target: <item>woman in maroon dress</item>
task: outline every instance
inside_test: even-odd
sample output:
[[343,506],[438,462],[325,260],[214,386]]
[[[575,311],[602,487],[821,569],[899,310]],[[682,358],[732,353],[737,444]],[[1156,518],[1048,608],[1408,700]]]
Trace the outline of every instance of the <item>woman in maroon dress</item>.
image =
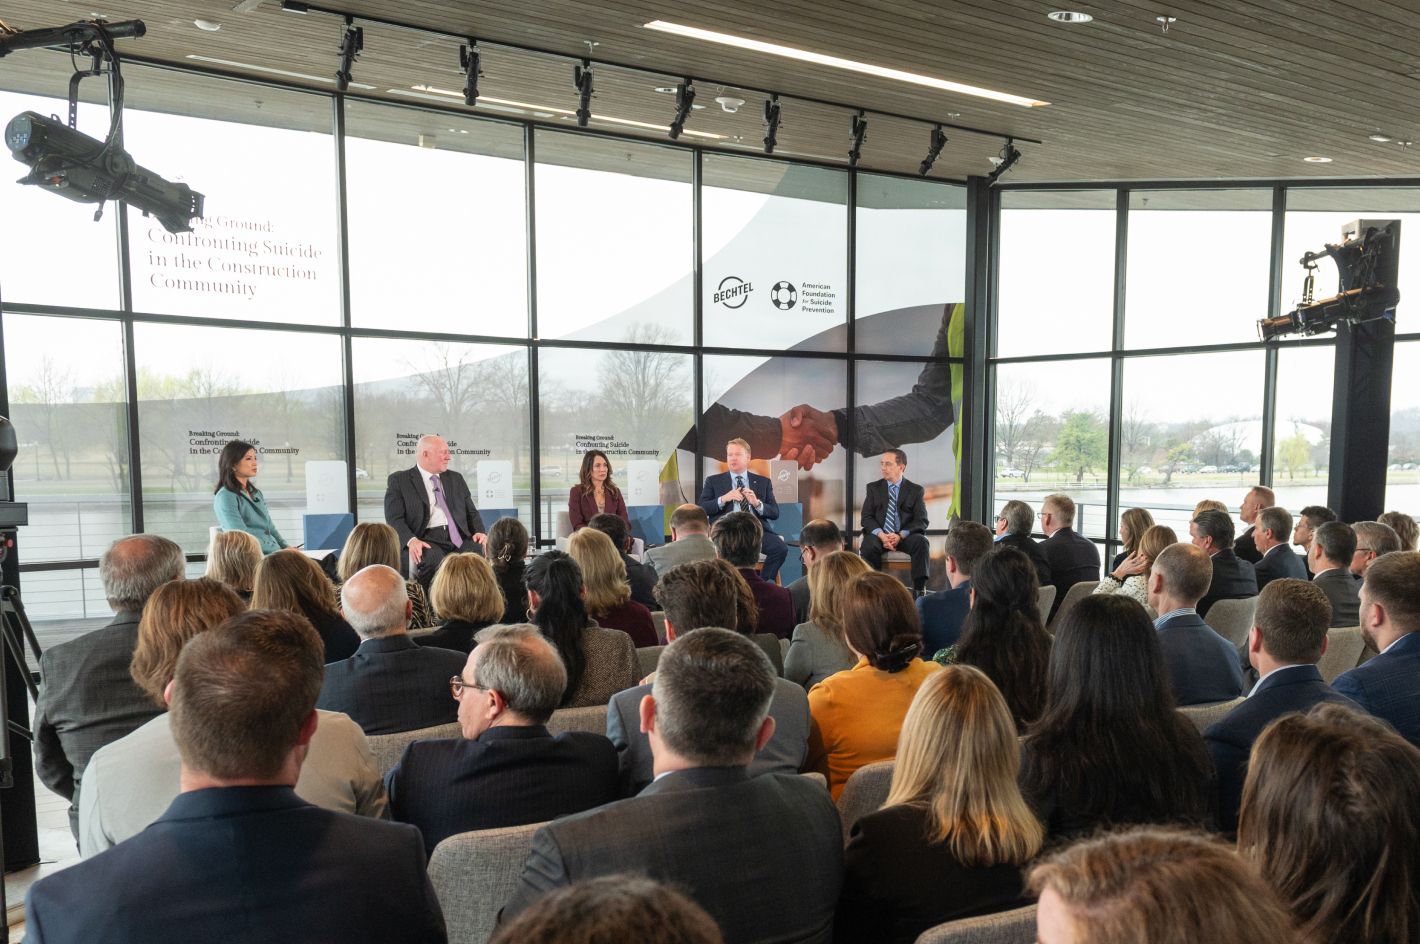
[[622,494],[612,480],[612,469],[606,454],[599,450],[591,450],[584,454],[579,475],[579,483],[570,489],[568,509],[572,530],[577,531],[584,527],[591,518],[600,513],[616,514],[629,524],[627,508]]

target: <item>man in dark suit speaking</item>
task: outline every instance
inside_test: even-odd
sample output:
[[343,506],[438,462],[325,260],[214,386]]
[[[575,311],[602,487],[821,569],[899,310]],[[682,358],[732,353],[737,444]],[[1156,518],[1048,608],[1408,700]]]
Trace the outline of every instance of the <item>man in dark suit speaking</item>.
[[425,435],[418,440],[415,468],[389,474],[384,501],[385,519],[396,531],[404,548],[402,562],[413,562],[415,575],[427,591],[442,559],[449,553],[471,550],[486,543],[486,530],[463,475],[448,470],[451,453],[445,440],[437,435]]
[[884,478],[868,484],[860,518],[863,534],[860,550],[861,557],[874,569],[881,569],[884,551],[896,551],[910,555],[912,583],[915,595],[921,595],[928,577],[929,543],[925,535],[928,524],[923,487],[905,479],[906,455],[901,449],[890,449],[881,456],[880,467]]
[[784,542],[772,529],[771,522],[779,517],[779,510],[769,478],[747,471],[751,453],[749,444],[743,439],[736,438],[729,441],[726,448],[727,471],[706,477],[698,503],[706,513],[711,527],[721,516],[734,511],[745,511],[755,515],[763,527],[761,550],[765,557],[761,574],[764,580],[772,583],[787,556],[787,548]]

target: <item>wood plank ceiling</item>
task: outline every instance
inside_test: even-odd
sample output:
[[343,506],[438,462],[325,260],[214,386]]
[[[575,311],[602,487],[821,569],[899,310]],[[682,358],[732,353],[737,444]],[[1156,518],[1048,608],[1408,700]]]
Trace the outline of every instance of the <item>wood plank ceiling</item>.
[[[352,91],[373,97],[569,127],[572,119],[552,109],[574,110],[572,63],[596,40],[595,58],[643,67],[651,74],[606,67],[597,69],[593,127],[664,141],[665,132],[607,121],[608,117],[665,126],[674,112],[672,96],[654,90],[697,75],[700,104],[686,127],[710,136],[684,139],[747,154],[761,151],[763,95],[710,79],[779,92],[784,99],[779,153],[846,165],[852,110],[803,102],[797,94],[869,109],[869,130],[861,167],[912,173],[927,150],[930,124],[874,116],[877,109],[1043,141],[1019,146],[1025,155],[1008,182],[1335,177],[1420,177],[1420,150],[1397,143],[1420,138],[1420,0],[1375,0],[1362,6],[1318,0],[1169,3],[1138,0],[1068,5],[1096,17],[1089,25],[1061,25],[1046,18],[1053,5],[1029,0],[785,0],[772,4],[719,1],[690,6],[671,0],[484,0],[325,0],[343,12],[412,23],[484,40],[482,96],[518,103],[465,109],[460,97],[413,87],[459,91],[458,39],[368,25]],[[158,60],[203,65],[329,91],[343,23],[333,16],[282,13],[276,0],[239,13],[225,0],[11,0],[0,15],[14,28],[49,26],[95,15],[146,20],[148,37],[121,43],[122,52]],[[654,32],[643,25],[657,18],[991,88],[1049,102],[1045,107],[1025,108]],[[128,104],[237,118],[261,94],[133,70]],[[958,179],[987,172],[1003,141],[987,135],[950,131],[950,140],[930,176]],[[0,87],[64,94],[53,53],[23,53],[0,60]],[[419,112],[381,113],[362,124],[361,132],[412,142],[418,134],[434,135],[438,146],[492,147],[436,137],[451,123]],[[279,120],[297,126],[325,121],[319,103]],[[501,42],[560,51],[573,58],[556,58],[500,47]],[[746,99],[734,115],[713,104],[721,94]],[[196,18],[222,24],[216,33],[197,29]],[[1155,19],[1162,14],[1178,17],[1166,32]],[[1307,156],[1331,157],[1331,164],[1305,163]],[[1376,132],[1395,139],[1381,144],[1367,138]]]

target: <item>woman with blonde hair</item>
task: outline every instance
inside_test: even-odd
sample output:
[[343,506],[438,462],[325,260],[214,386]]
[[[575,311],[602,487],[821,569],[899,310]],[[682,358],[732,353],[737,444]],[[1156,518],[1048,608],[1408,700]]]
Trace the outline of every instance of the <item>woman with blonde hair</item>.
[[1397,511],[1384,512],[1377,521],[1391,527],[1400,539],[1402,551],[1417,551],[1417,543],[1420,539],[1420,527],[1417,523],[1416,519],[1405,513]]
[[263,557],[260,541],[247,531],[222,531],[213,536],[209,549],[205,576],[223,584],[232,590],[245,602],[250,601],[254,584],[256,570]]
[[659,642],[649,609],[631,599],[631,591],[625,565],[611,538],[593,528],[583,528],[568,539],[567,552],[580,567],[584,583],[586,609],[597,625],[603,628],[622,630],[630,636],[637,648],[656,646]]
[[1145,532],[1156,524],[1152,515],[1147,509],[1135,507],[1127,509],[1122,513],[1118,533],[1122,548],[1111,564],[1111,570],[1117,569],[1121,563],[1136,552],[1140,541]]
[[1204,511],[1216,511],[1226,514],[1230,514],[1228,506],[1220,500],[1212,499],[1203,499],[1197,503],[1190,518],[1195,518]]
[[265,556],[258,568],[251,603],[251,609],[276,609],[296,613],[307,618],[320,636],[325,647],[324,659],[327,664],[353,656],[360,644],[359,637],[340,613],[335,603],[330,581],[317,563],[298,550],[285,550]]
[[1152,562],[1164,548],[1179,542],[1175,532],[1167,526],[1155,525],[1148,528],[1141,536],[1134,551],[1122,562],[1117,559],[1111,573],[1107,574],[1093,592],[1099,594],[1118,594],[1134,599],[1147,609],[1148,603],[1147,588],[1152,569]]
[[859,555],[845,551],[834,551],[815,562],[808,572],[810,599],[809,620],[795,627],[789,649],[784,661],[784,677],[808,689],[835,673],[852,667],[856,659],[845,640],[841,610],[842,592],[851,579],[871,569]]
[[[387,566],[396,571],[400,571],[400,544],[397,532],[393,527],[383,522],[360,522],[351,532],[337,562],[336,600],[339,601],[339,590],[345,581],[364,568],[376,564]],[[412,608],[408,629],[419,629],[434,625],[426,595],[418,580],[406,580],[406,589]]]
[[444,648],[467,653],[474,647],[474,635],[480,630],[499,621],[504,611],[504,598],[494,576],[492,567],[481,555],[473,553],[454,553],[446,556],[439,566],[431,586],[431,600],[443,621],[433,633],[413,638],[418,645]]
[[883,808],[856,821],[845,852],[845,878],[837,913],[836,942],[912,942],[927,928],[961,917],[1003,910],[1025,904],[1021,868],[1040,851],[1046,834],[1016,785],[1020,759],[1015,723],[1003,697],[984,673],[971,666],[948,666],[922,683],[905,717],[898,743],[891,788]]

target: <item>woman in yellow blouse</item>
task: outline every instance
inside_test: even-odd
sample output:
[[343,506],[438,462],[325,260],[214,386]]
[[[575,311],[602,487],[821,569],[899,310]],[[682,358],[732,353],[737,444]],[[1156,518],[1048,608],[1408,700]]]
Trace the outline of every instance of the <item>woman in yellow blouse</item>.
[[845,638],[857,661],[853,667],[832,675],[808,691],[812,723],[806,769],[825,774],[835,801],[849,777],[861,766],[893,758],[903,720],[919,686],[941,666],[923,660],[920,622],[909,590],[896,578],[881,572],[868,572],[851,579],[840,601]]

